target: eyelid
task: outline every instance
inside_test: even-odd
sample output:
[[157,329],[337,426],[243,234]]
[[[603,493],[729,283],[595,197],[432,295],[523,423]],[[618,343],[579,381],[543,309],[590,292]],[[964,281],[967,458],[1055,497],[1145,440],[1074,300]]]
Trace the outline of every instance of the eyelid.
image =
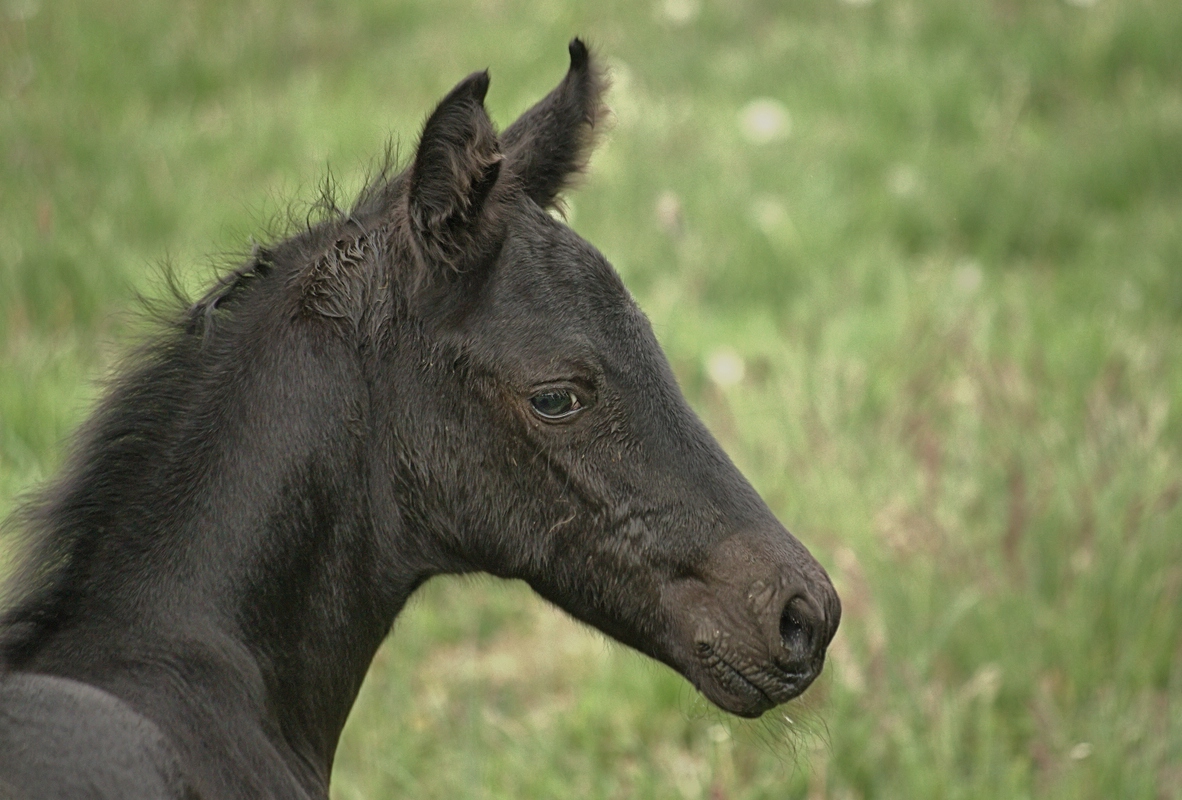
[[582,399],[594,399],[596,395],[596,385],[594,381],[581,376],[573,376],[569,378],[559,378],[542,382],[535,384],[528,389],[530,398],[546,391],[573,391]]

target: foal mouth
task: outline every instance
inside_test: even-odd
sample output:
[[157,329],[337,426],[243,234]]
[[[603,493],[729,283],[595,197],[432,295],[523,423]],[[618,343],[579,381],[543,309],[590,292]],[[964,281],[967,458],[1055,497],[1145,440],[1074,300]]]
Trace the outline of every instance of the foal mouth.
[[800,696],[811,684],[820,670],[811,667],[798,671],[785,670],[775,663],[761,665],[754,670],[742,670],[726,658],[711,645],[703,642],[699,644],[697,653],[708,684],[704,686],[700,683],[699,687],[710,700],[727,712],[750,718],[757,718],[767,711]]

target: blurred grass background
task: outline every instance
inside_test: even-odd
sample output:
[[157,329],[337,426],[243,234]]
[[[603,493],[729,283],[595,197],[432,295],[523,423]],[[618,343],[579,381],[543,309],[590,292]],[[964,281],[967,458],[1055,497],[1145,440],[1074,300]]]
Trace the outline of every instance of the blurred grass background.
[[845,601],[845,616],[822,681],[772,725],[737,723],[707,709],[680,678],[572,623],[518,586],[485,580],[436,580],[421,592],[378,657],[340,746],[334,797],[957,798],[961,797],[1182,798],[1182,6],[1171,0],[849,0],[666,0],[423,2],[0,0],[0,514],[52,470],[127,336],[134,290],[152,292],[153,263],[170,260],[195,288],[294,203],[298,215],[330,167],[344,188],[356,187],[392,132],[409,149],[431,104],[470,70],[492,68],[488,108],[503,127],[562,77],[569,37],[585,35],[613,65],[616,125],[571,204],[571,224],[614,262],[650,317],[692,402],[777,513],[828,567]]

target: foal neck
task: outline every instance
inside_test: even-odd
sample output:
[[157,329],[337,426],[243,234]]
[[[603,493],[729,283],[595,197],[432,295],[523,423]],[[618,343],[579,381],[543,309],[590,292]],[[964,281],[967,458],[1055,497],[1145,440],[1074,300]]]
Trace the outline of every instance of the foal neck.
[[327,779],[337,741],[370,660],[420,576],[420,572],[398,552],[397,517],[374,509],[381,458],[372,448],[365,385],[358,360],[340,340],[275,313],[241,313],[218,336],[203,342],[182,332],[160,343],[120,379],[91,422],[71,465],[30,515],[39,550],[30,562],[24,598],[0,620],[0,665],[83,680],[117,695],[165,728],[208,738],[210,731],[187,731],[215,708],[258,731],[318,781]]

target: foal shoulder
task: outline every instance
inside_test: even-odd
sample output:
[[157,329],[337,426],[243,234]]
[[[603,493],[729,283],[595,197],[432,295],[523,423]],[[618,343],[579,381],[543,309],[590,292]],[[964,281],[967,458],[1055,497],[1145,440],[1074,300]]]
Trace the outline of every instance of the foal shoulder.
[[0,797],[33,800],[44,798],[125,798],[129,800],[168,798],[196,798],[196,794],[186,788],[175,752],[159,728],[113,695],[81,682],[47,675],[15,673],[0,676]]

